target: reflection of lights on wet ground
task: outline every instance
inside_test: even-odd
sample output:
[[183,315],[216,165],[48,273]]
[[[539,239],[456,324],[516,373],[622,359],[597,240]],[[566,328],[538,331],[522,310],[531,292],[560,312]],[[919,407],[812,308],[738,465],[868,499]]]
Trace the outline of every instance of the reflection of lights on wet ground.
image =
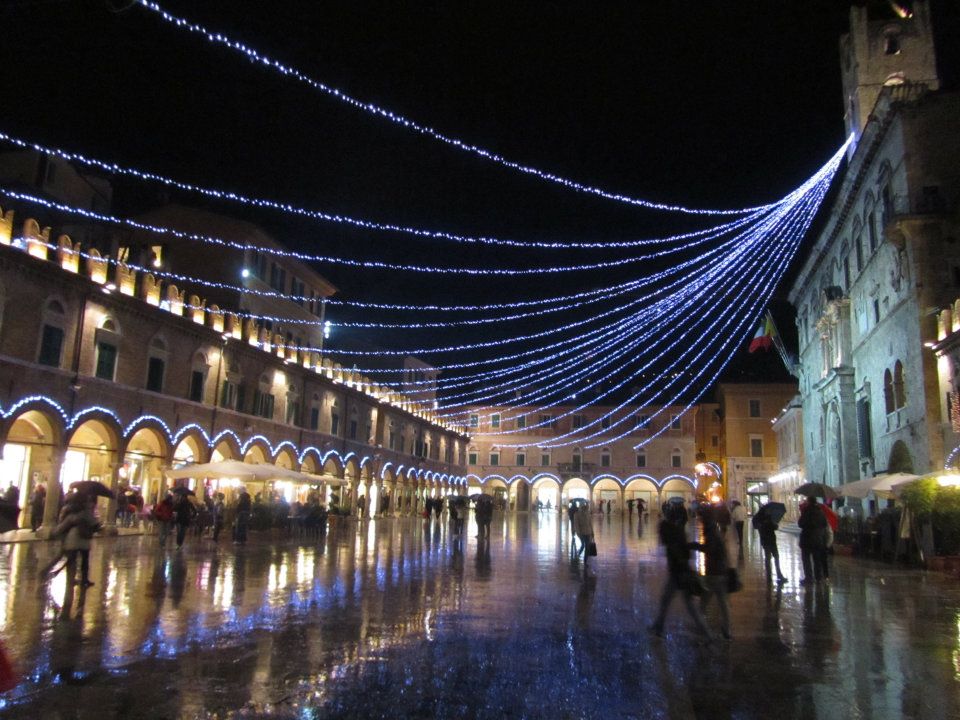
[[301,587],[309,583],[313,576],[313,567],[312,567],[313,553],[311,550],[309,554],[305,548],[300,548],[297,553],[296,564],[296,578],[297,586]]
[[433,641],[434,637],[433,633],[433,629],[431,625],[433,618],[433,609],[427,609],[424,615],[424,620],[423,625],[427,641]]
[[214,604],[225,610],[231,606],[233,594],[233,567],[228,565],[224,569],[222,577],[219,582],[216,582],[214,590],[213,599]]
[[955,680],[960,680],[960,614],[956,615],[957,637],[957,648],[953,651],[954,673]]

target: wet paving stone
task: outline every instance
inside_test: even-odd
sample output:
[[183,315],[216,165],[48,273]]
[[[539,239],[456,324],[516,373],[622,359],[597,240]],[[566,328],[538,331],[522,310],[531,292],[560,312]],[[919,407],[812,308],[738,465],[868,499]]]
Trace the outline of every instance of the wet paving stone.
[[[18,688],[0,697],[0,716],[7,718],[605,718],[960,718],[960,585],[949,576],[855,558],[833,558],[831,585],[803,588],[795,537],[781,532],[781,553],[790,582],[778,590],[766,584],[755,536],[749,539],[740,565],[745,589],[731,597],[732,642],[700,639],[677,599],[661,639],[649,633],[666,574],[652,525],[598,517],[596,577],[570,556],[567,522],[553,513],[495,519],[490,543],[478,543],[472,521],[462,540],[453,537],[447,524],[404,518],[340,524],[321,542],[265,533],[242,547],[190,537],[183,550],[160,550],[153,536],[96,539],[91,555],[93,587],[84,591],[68,586],[62,573],[49,584],[39,584],[35,573],[56,551],[48,542],[0,546],[0,636],[24,677]],[[715,607],[707,621],[718,629]]]

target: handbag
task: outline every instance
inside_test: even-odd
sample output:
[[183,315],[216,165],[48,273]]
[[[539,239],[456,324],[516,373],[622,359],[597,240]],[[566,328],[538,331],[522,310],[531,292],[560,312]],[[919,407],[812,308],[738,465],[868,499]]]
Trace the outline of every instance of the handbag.
[[739,576],[739,574],[736,568],[730,567],[727,571],[727,594],[738,592],[743,588],[743,584]]
[[596,543],[592,541],[587,545],[586,554],[587,557],[596,557],[598,553]]
[[706,590],[701,576],[692,569],[688,567],[684,572],[677,577],[677,585],[682,591],[695,596],[701,596],[705,594]]

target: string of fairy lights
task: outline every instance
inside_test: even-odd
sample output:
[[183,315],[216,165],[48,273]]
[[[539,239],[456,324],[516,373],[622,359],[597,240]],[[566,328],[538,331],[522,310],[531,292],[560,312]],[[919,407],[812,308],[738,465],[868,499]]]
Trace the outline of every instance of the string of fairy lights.
[[[487,431],[502,448],[531,446],[528,434],[595,406],[602,409],[569,430],[537,438],[537,448],[601,447],[634,434],[639,410],[648,424],[665,413],[685,412],[710,388],[740,346],[786,271],[839,169],[850,139],[811,177],[776,202],[737,209],[695,208],[638,198],[580,182],[511,159],[370,102],[364,102],[250,46],[171,13],[151,0],[136,0],[139,5],[173,27],[234,53],[347,106],[527,177],[646,210],[724,219],[711,227],[654,237],[601,240],[539,240],[463,233],[344,214],[233,189],[221,189],[31,141],[0,131],[0,143],[141,183],[150,183],[205,200],[274,213],[287,220],[307,220],[415,241],[442,241],[491,249],[470,265],[460,262],[442,265],[390,261],[380,257],[356,256],[285,249],[84,208],[12,187],[0,186],[0,193],[7,201],[127,232],[140,233],[153,244],[168,239],[215,248],[244,268],[254,253],[285,262],[347,268],[356,273],[384,273],[475,282],[542,276],[601,278],[588,289],[542,297],[499,298],[490,303],[470,303],[451,296],[450,302],[327,298],[324,303],[360,317],[320,318],[297,311],[262,310],[268,300],[282,300],[303,305],[316,297],[160,267],[149,267],[71,247],[76,257],[142,273],[185,288],[230,292],[249,299],[249,307],[219,308],[190,300],[181,304],[189,311],[228,315],[263,325],[319,331],[329,326],[391,339],[388,347],[317,346],[288,337],[280,350],[321,354],[389,386],[402,376],[404,393],[414,409],[430,409],[439,420],[466,426],[470,419],[500,415],[499,429]],[[510,250],[604,251],[618,256],[571,263],[538,262],[511,266],[504,254]],[[413,355],[429,360],[430,378],[412,378],[395,361]],[[484,337],[461,342],[453,332],[482,327]],[[625,282],[612,283],[601,277],[616,269],[633,273]],[[38,238],[18,238],[17,243],[34,242],[57,251],[58,245]],[[637,449],[666,430],[646,432]]]

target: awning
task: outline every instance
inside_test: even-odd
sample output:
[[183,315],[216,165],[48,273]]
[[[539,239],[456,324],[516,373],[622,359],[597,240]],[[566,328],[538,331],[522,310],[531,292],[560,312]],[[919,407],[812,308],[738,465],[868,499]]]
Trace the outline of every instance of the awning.
[[234,478],[239,480],[267,482],[273,480],[283,480],[303,484],[324,484],[335,486],[347,484],[347,480],[330,475],[312,475],[266,463],[245,463],[234,459],[215,462],[194,464],[164,470],[165,475],[171,479],[199,478],[208,479]]
[[894,485],[905,484],[916,480],[919,476],[906,473],[882,473],[873,477],[839,486],[836,490],[840,496],[852,497],[862,499],[872,492],[876,494],[888,494],[892,492]]

